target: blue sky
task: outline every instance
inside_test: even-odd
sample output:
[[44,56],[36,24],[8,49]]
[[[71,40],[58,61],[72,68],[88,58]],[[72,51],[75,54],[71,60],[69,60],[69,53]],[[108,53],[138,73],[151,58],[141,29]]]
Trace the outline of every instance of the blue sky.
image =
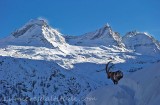
[[135,30],[139,31],[143,31],[147,32],[159,40],[160,40],[160,0],[0,0],[0,38],[6,37],[12,32],[24,25],[28,20],[40,17],[46,18],[51,26],[59,29],[61,33],[71,35],[80,35],[100,28],[107,23],[110,24],[114,31],[118,31],[122,35],[129,31]]

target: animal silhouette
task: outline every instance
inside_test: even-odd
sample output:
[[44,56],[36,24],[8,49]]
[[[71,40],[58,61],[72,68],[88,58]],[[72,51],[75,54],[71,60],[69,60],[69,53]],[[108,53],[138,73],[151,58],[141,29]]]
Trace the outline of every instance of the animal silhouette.
[[106,72],[109,80],[110,78],[112,80],[114,84],[118,84],[118,82],[122,77],[123,79],[123,72],[119,70],[114,72],[110,71],[110,70],[112,66],[110,68],[109,65],[112,61],[109,61],[106,65]]

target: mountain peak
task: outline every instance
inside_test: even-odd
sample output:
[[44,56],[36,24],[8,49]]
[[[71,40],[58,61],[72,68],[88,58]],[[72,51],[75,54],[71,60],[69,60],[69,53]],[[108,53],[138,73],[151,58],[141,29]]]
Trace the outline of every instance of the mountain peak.
[[59,32],[55,29],[51,28],[48,24],[46,20],[42,19],[34,19],[33,21],[33,19],[28,22],[21,28],[12,33],[11,36],[6,39],[3,40],[8,44],[13,45],[29,46],[44,47],[49,47],[49,48],[53,47],[57,47],[57,46],[65,44],[65,40],[60,32]]
[[139,32],[136,30],[132,30],[134,31],[127,32],[125,36],[126,37],[133,37],[139,35],[143,35],[148,37],[152,37],[146,32]]
[[36,25],[34,24],[41,26],[48,26],[48,22],[44,19],[40,19],[39,18],[35,19],[31,19],[26,25]]
[[128,36],[132,36],[136,35],[137,31],[135,30],[131,31],[130,31],[126,33],[126,37],[128,34]]
[[47,21],[43,19],[32,19],[28,22],[21,28],[12,33],[12,34],[15,38],[19,38],[18,37],[24,34],[29,30],[34,27],[35,29],[35,26],[39,26],[36,28],[40,29],[42,29],[38,27],[46,26],[44,27],[49,27]]
[[118,32],[114,32],[111,28],[111,27],[108,23],[106,24],[102,27],[92,32],[90,32],[78,37],[76,37],[76,39],[69,38],[67,39],[70,44],[84,46],[99,46],[101,45],[110,47],[115,46],[122,47],[120,48],[124,47],[124,43],[123,45],[122,40]]
[[106,24],[101,28],[94,32],[94,34],[92,38],[93,40],[99,38],[105,37],[112,34],[113,32],[110,25],[108,23]]
[[126,46],[127,48],[139,53],[147,55],[159,54],[160,52],[159,42],[154,38],[148,34],[149,33],[143,32],[131,31],[127,33],[123,38],[123,42]]
[[111,29],[111,27],[108,23],[106,24],[105,24],[103,28],[107,29]]

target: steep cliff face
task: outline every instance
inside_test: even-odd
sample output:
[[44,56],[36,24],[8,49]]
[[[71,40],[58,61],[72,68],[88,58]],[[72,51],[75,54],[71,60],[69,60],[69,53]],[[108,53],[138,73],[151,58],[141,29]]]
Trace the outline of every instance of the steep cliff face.
[[150,55],[159,54],[160,52],[160,47],[158,41],[157,41],[151,36],[149,34],[140,32],[132,31],[133,32],[128,32],[123,38],[123,42],[127,48],[134,51],[134,52],[138,52],[138,53]]

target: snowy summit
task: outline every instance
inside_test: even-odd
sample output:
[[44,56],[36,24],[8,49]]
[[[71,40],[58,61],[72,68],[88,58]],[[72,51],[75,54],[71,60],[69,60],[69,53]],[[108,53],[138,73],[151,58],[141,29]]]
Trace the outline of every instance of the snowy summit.
[[65,44],[65,40],[62,36],[62,34],[57,31],[58,30],[52,28],[49,26],[48,25],[45,21],[46,20],[41,20],[37,19],[35,20],[31,20],[21,28],[12,33],[9,37],[1,41],[5,42],[5,44],[14,45],[20,45],[31,46],[48,47],[56,47],[61,44]]

